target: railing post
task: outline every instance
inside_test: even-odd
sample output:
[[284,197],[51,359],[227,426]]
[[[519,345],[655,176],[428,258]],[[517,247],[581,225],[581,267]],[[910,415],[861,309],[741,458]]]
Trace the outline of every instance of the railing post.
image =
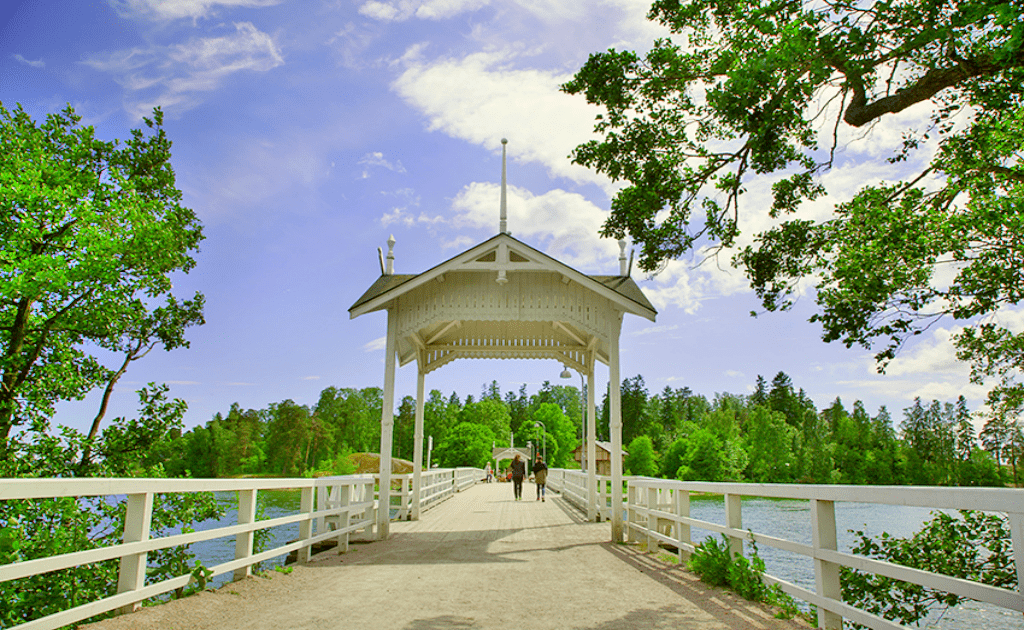
[[[126,513],[123,538],[124,543],[145,541],[149,539],[154,497],[152,492],[127,495]],[[140,589],[145,586],[145,577],[147,552],[125,555],[120,560],[118,588],[118,594]],[[132,612],[142,607],[140,601],[119,608],[119,612],[124,613]]]
[[[837,539],[834,501],[811,499],[811,506],[813,546],[816,554],[819,549],[837,550]],[[840,565],[822,560],[816,557],[814,561],[816,590],[818,595],[838,601],[842,601],[840,574]],[[818,628],[841,629],[843,624],[841,616],[818,606]]]
[[[237,520],[238,524],[250,524],[255,522],[255,518],[257,499],[257,489],[252,489],[238,490],[238,509]],[[240,533],[236,535],[235,559],[249,558],[253,553],[254,531]],[[252,574],[252,565],[247,565],[234,570],[233,580],[240,580]]]
[[[725,504],[726,524],[729,528],[742,531],[741,495],[724,494]],[[733,556],[739,555],[743,555],[743,538],[729,534],[730,549]]]
[[412,516],[411,509],[411,479],[403,476],[401,482],[401,495],[402,497],[400,519],[411,520]]
[[[631,484],[627,484],[627,525],[626,527],[627,541],[631,543],[636,541],[636,536],[635,532],[637,519],[636,516],[636,506],[637,494],[636,487]],[[614,508],[614,500],[613,502],[613,510]]]
[[[316,504],[319,508],[320,511],[326,509],[328,502],[328,486],[324,485],[317,488],[317,499]],[[322,533],[326,530],[325,518],[321,516],[316,519],[316,525],[315,530],[317,534]]]
[[647,490],[647,507],[648,511],[647,526],[647,553],[655,553],[658,549],[658,541],[652,534],[657,531],[658,519],[654,513],[658,506],[658,489],[650,486]]
[[[306,541],[312,537],[312,533],[313,519],[308,516],[314,512],[314,486],[311,485],[301,488],[300,508],[300,512],[306,514],[308,517],[300,522],[299,541]],[[297,560],[299,564],[303,564],[309,561],[311,554],[311,546],[304,546],[298,549],[297,556]]]
[[345,511],[338,515],[339,530],[340,529],[346,532],[338,537],[337,546],[339,552],[347,552],[349,548],[349,534],[347,530],[351,523],[351,517],[348,508],[350,504],[350,497],[351,485],[345,484],[339,487],[339,496],[338,507],[343,508]]
[[[677,551],[680,562],[684,561],[686,553],[683,546],[684,544],[692,544],[691,539],[691,530],[690,525],[676,521],[675,539],[677,540]],[[674,501],[674,513],[680,517],[690,517],[690,494],[688,490],[676,489],[673,491]]]
[[1018,592],[1024,595],[1024,514],[1016,513],[1007,513],[1011,535],[1017,578]]

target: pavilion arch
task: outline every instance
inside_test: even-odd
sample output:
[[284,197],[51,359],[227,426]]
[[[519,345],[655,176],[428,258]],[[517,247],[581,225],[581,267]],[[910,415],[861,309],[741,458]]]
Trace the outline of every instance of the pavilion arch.
[[[625,243],[620,242],[619,276],[586,275],[512,237],[506,230],[504,149],[500,233],[421,274],[405,275],[393,273],[394,239],[390,237],[387,262],[380,277],[349,310],[351,319],[375,311],[387,311],[387,324],[380,460],[380,505],[389,506],[396,361],[399,366],[415,361],[418,368],[416,405],[412,518],[418,518],[422,463],[425,375],[457,359],[554,359],[587,376],[588,462],[595,462],[595,361],[609,365],[613,486],[622,486],[619,338],[623,316],[629,312],[654,322],[657,312],[628,274],[624,251]],[[612,540],[623,540],[621,493],[612,493]],[[590,466],[588,518],[595,519],[596,497],[595,470]],[[383,509],[378,512],[379,536],[388,537],[389,512]]]

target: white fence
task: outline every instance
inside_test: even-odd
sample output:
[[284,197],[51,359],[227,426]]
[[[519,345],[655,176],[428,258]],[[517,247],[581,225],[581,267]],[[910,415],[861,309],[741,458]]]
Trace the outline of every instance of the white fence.
[[[485,479],[487,475],[483,469],[473,468],[425,469],[421,474],[420,511],[423,512],[433,507],[457,493]],[[392,509],[398,508],[398,512],[395,518],[402,520],[412,519],[413,474],[393,475],[391,476],[392,488]]]
[[[113,610],[133,610],[144,600],[187,586],[193,578],[185,575],[146,585],[147,553],[157,550],[225,537],[235,537],[235,559],[209,568],[213,576],[232,572],[236,580],[251,574],[252,566],[260,562],[296,551],[300,563],[307,560],[315,543],[335,538],[340,550],[347,550],[351,533],[366,538],[373,538],[378,499],[375,491],[376,479],[371,474],[310,479],[109,479],[0,479],[0,500],[45,499],[64,497],[107,496],[128,501],[125,528],[121,544],[14,563],[0,566],[0,593],[9,581],[87,564],[114,559],[120,559],[118,594],[16,626],[17,630],[52,630]],[[163,494],[226,491],[239,493],[238,524],[202,531],[150,539],[150,524],[155,494]],[[467,468],[424,471],[421,493],[421,509],[434,505],[482,479],[483,470]],[[258,491],[296,489],[300,491],[300,507],[297,513],[260,521],[255,518]],[[258,553],[253,552],[254,532],[293,523],[299,523],[299,535],[296,541]],[[408,518],[409,493],[403,492],[399,517]],[[402,488],[412,486],[410,481],[401,480]]]
[[[546,484],[548,488],[559,493],[568,501],[583,512],[587,513],[588,478],[586,472],[579,470],[557,469],[550,469],[548,475]],[[596,501],[595,514],[597,520],[611,520],[611,507],[610,503],[611,491],[611,476],[595,476],[597,484],[595,494]],[[629,476],[623,479],[628,480]]]
[[[766,583],[777,584],[785,592],[817,607],[819,628],[841,628],[843,617],[873,629],[895,630],[904,627],[841,602],[840,567],[847,567],[968,597],[1019,612],[1024,612],[1024,598],[1020,590],[1014,591],[910,568],[838,551],[835,511],[835,502],[850,502],[883,505],[900,505],[959,510],[965,509],[1005,513],[1010,525],[1019,589],[1024,586],[1024,491],[1004,489],[970,488],[848,486],[682,482],[644,478],[631,478],[628,482],[626,525],[630,541],[646,541],[650,550],[662,543],[678,548],[681,558],[694,550],[690,537],[691,527],[726,535],[734,552],[742,553],[744,540],[813,558],[816,590],[806,589],[771,575],[764,575]],[[766,497],[809,501],[812,538],[810,545],[757,533],[759,523],[743,523],[741,497]],[[725,523],[714,523],[690,518],[690,493],[707,493],[725,495]]]

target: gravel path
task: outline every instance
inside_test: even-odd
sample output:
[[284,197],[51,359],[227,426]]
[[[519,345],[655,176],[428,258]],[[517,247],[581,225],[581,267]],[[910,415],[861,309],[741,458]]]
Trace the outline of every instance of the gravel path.
[[524,489],[527,501],[513,502],[511,484],[479,484],[425,513],[419,522],[393,522],[389,541],[351,545],[349,553],[325,552],[289,574],[273,573],[273,578],[253,577],[201,594],[88,626],[89,630],[202,629],[218,630],[307,629],[508,630],[512,628],[629,630],[645,628],[720,630],[746,629],[787,630],[810,627],[798,620],[776,620],[770,611],[723,590],[708,587],[679,566],[657,560],[634,546],[611,544],[608,523],[588,523],[560,497],[549,495],[547,502],[534,502],[530,483]]

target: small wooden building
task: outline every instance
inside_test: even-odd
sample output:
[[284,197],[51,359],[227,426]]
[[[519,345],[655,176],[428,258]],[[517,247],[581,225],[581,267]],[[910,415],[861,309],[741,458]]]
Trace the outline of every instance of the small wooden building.
[[[610,442],[596,441],[595,458],[597,475],[607,476],[611,476],[611,456],[612,446]],[[582,465],[585,445],[582,444],[573,451],[574,460]],[[627,453],[623,448],[622,453],[623,464]]]

